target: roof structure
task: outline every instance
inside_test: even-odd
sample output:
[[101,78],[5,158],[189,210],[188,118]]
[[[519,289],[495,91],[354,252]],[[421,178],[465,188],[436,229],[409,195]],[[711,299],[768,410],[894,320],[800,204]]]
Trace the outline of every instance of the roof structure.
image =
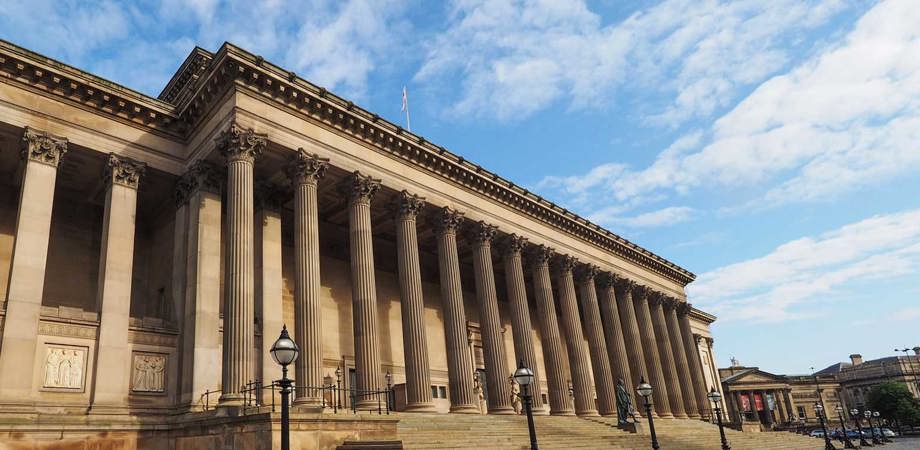
[[0,39],[0,79],[5,82],[21,83],[35,92],[91,109],[124,123],[182,141],[192,134],[216,102],[231,88],[252,92],[313,122],[409,164],[436,174],[490,199],[550,225],[682,285],[692,282],[696,275],[674,263],[502,177],[371,112],[245,50],[226,42],[214,54],[196,46],[158,96],[154,98]]

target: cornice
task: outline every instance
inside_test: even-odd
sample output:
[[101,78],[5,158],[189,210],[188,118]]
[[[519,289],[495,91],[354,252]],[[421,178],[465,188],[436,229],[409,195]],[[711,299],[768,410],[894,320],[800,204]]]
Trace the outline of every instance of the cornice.
[[84,108],[100,111],[121,121],[153,131],[161,131],[177,136],[175,106],[72,67],[58,61],[16,46],[4,40],[0,40],[0,81],[19,84]]
[[[209,112],[213,103],[232,87],[249,90],[269,99],[278,106],[294,110],[319,125],[350,137],[381,152],[450,181],[626,260],[683,285],[695,280],[693,273],[469,161],[346,100],[232,44],[226,43],[213,55],[199,49],[194,50],[158,100],[0,40],[0,79],[13,80],[87,108],[92,108],[131,124],[184,139]],[[179,103],[169,104],[165,98]],[[203,61],[211,56],[209,64]]]

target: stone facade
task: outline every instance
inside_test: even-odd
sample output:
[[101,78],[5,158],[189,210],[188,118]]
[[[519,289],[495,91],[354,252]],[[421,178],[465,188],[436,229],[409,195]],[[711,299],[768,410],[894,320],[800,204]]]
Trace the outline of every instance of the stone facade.
[[0,366],[0,425],[43,414],[42,426],[55,427],[46,414],[77,414],[123,421],[122,431],[184,430],[184,418],[240,416],[254,402],[268,403],[271,393],[248,397],[244,387],[253,380],[275,380],[281,373],[266,352],[285,323],[303,351],[290,371],[298,385],[294,409],[305,414],[323,413],[321,387],[338,370],[359,408],[377,406],[367,392],[383,389],[389,372],[399,397],[395,403],[407,411],[481,413],[477,385],[490,414],[515,414],[508,377],[521,359],[535,370],[535,404],[543,414],[614,415],[613,384],[621,377],[634,386],[642,377],[655,383],[654,411],[661,417],[709,417],[705,394],[716,379],[709,326],[716,318],[687,305],[684,287],[695,278],[690,272],[417,135],[228,43],[214,53],[196,49],[156,100],[0,40],[0,180],[0,260],[3,322]]

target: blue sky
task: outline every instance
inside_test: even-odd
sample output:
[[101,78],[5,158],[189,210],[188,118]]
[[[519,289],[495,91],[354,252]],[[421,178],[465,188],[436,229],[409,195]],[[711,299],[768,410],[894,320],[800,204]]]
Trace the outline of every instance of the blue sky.
[[893,348],[920,345],[920,194],[920,9],[914,1],[705,1],[546,1],[459,0],[442,4],[418,0],[281,2],[216,0],[112,2],[17,0],[4,2],[0,17],[0,37],[154,96],[195,44],[214,51],[225,41],[233,42],[399,123],[401,87],[408,86],[413,131],[514,180],[695,272],[699,278],[687,289],[691,303],[720,317],[713,328],[721,366],[732,357],[775,373],[803,373],[861,353],[868,359],[890,355]]

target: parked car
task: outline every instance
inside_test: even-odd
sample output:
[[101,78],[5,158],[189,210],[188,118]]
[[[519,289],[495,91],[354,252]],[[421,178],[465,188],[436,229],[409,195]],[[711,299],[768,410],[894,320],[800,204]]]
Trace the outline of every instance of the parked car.
[[888,428],[882,428],[880,429],[876,426],[873,430],[876,435],[880,435],[886,437],[895,437],[896,433],[890,429]]
[[824,436],[824,430],[820,429],[813,429],[809,434],[809,436],[817,438],[823,438]]

